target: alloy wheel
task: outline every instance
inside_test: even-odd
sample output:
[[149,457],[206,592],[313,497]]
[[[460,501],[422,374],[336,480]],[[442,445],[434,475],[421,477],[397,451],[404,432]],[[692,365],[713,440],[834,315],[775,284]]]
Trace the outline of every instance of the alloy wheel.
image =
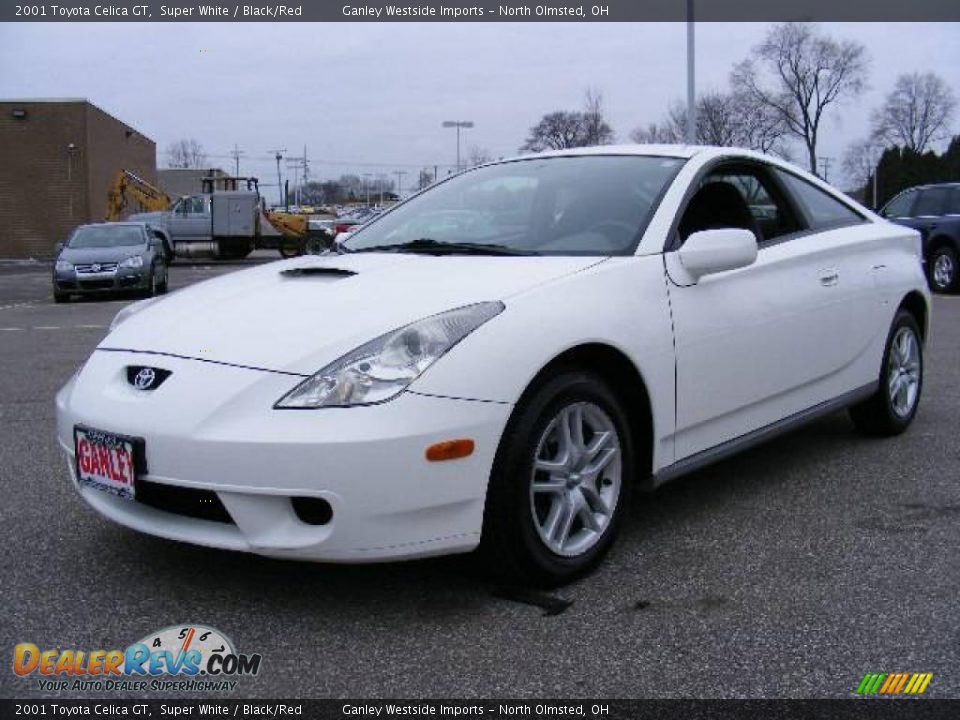
[[911,327],[899,327],[890,346],[887,377],[888,394],[893,411],[900,418],[906,417],[913,411],[919,392],[921,367],[920,360],[919,342]]
[[934,282],[938,288],[947,288],[951,286],[954,280],[956,270],[953,259],[949,254],[941,254],[936,257],[934,264],[933,273]]
[[563,407],[547,425],[537,445],[530,482],[530,501],[533,520],[541,540],[548,549],[559,556],[574,557],[587,552],[601,539],[611,523],[620,497],[622,468],[622,450],[615,424],[606,412],[597,405],[589,402],[578,402]]

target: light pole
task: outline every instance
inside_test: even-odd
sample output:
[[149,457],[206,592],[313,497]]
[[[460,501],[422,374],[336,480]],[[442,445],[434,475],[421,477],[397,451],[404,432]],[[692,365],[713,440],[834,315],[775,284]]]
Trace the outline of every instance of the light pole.
[[283,205],[285,201],[281,176],[281,169],[280,164],[286,149],[279,149],[274,151],[277,165],[278,185],[279,205]]
[[366,205],[369,209],[370,203],[370,183],[367,178],[373,177],[371,173],[363,173],[364,182],[366,193]]
[[465,129],[474,128],[474,121],[444,121],[441,127],[448,128],[456,128],[457,142],[456,167],[458,173],[460,170],[460,134],[461,128]]
[[694,0],[687,0],[687,116],[686,141],[689,146],[696,143],[696,110],[695,87],[695,43],[694,20]]

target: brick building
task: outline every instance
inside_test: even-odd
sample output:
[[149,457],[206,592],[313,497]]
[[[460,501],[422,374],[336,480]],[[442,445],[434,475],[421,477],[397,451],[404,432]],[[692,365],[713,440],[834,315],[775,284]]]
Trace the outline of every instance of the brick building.
[[26,100],[0,100],[0,258],[51,257],[56,243],[62,242],[76,225],[104,220],[108,191],[117,169],[127,169],[152,183],[156,182],[156,147],[153,141],[84,99],[30,99]]

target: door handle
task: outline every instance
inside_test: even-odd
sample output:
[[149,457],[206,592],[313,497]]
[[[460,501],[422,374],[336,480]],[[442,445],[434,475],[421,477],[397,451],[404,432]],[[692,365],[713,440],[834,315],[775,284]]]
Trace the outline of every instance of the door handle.
[[819,279],[822,286],[832,286],[837,284],[839,280],[839,272],[835,269],[820,270]]

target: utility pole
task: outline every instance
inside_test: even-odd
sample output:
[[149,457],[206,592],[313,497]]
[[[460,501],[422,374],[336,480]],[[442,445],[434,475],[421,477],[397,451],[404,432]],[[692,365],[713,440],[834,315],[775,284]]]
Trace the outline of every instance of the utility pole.
[[823,167],[823,181],[829,181],[829,167],[832,162],[833,158],[831,157],[821,157],[820,161]]
[[399,170],[394,173],[397,177],[397,188],[396,193],[398,200],[401,196],[402,190],[402,179],[406,172],[407,171]]
[[694,17],[694,0],[687,0],[687,116],[686,141],[688,145],[696,144],[696,108],[695,85],[695,40]]
[[238,177],[240,173],[239,167],[240,157],[246,154],[242,150],[241,151],[236,143],[234,149],[230,152],[230,156],[234,159],[235,167],[235,172],[233,176]]

